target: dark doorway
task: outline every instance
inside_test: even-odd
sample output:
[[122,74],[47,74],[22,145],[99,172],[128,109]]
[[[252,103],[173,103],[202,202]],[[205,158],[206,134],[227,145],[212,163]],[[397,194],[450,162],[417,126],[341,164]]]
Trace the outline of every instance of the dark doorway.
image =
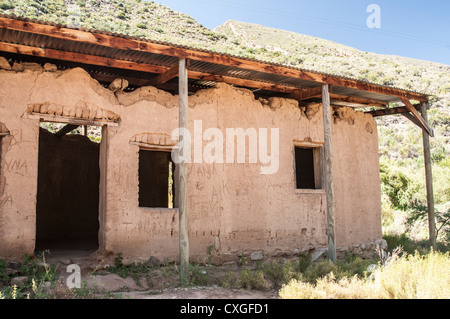
[[[38,184],[36,216],[36,251],[66,251],[70,250],[92,252],[98,249],[99,211],[99,189],[100,173],[99,162],[100,144],[90,140],[86,135],[77,134],[77,126],[62,125],[60,129],[52,133],[44,128],[40,128],[39,141],[38,170]],[[71,134],[66,134],[71,132],[70,128],[75,129]]]

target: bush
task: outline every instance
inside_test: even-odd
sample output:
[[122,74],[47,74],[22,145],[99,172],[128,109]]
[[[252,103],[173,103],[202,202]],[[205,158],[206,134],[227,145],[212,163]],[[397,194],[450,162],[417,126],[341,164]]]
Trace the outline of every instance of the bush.
[[356,276],[350,279],[345,278],[337,280],[332,273],[320,279],[315,285],[296,280],[292,280],[289,284],[285,286],[280,290],[279,295],[281,299],[368,299],[370,296],[364,286],[363,281],[359,280]]
[[374,281],[372,285],[372,290],[377,292],[378,298],[399,299],[446,299],[450,297],[450,257],[449,253],[430,252],[428,255],[421,255],[417,252],[413,255],[406,255],[400,258],[395,262],[374,271]]
[[143,29],[147,29],[147,25],[145,23],[141,22],[140,22],[135,26],[138,28]]
[[338,299],[342,298],[349,299],[448,299],[450,295],[450,253],[431,252],[425,255],[416,254],[410,255],[406,254],[377,269],[369,277],[360,278],[356,275],[352,277],[344,277],[338,280],[333,272],[321,278],[314,284],[293,279],[280,290],[279,294],[282,299]]
[[292,279],[297,279],[301,278],[301,273],[295,270],[298,269],[298,263],[284,262],[286,263],[281,264],[275,261],[263,264],[261,267],[265,277],[271,282],[273,287],[278,288],[283,284],[287,283]]
[[0,259],[0,282],[3,281],[3,283],[9,285],[4,287],[0,292],[0,299],[16,299],[29,298],[38,299],[51,297],[47,288],[49,283],[51,285],[58,279],[57,265],[47,264],[45,257],[46,251],[41,254],[39,258],[26,254],[24,260],[21,264],[21,267],[19,272],[21,276],[27,276],[29,279],[24,283],[18,286],[14,285],[10,286],[10,280],[17,275],[8,275],[7,270],[6,272],[7,265],[6,261]]
[[269,289],[269,285],[264,277],[264,274],[262,270],[252,270],[248,268],[247,268],[240,272],[237,281],[239,286],[246,289],[265,290]]
[[201,267],[199,265],[189,264],[190,280],[190,284],[196,286],[205,286],[209,284],[210,280],[208,276],[206,271]]
[[140,279],[144,276],[148,284],[151,284],[149,274],[150,269],[145,263],[141,263],[127,264],[128,265],[123,264],[123,258],[120,252],[115,259],[114,266],[109,268],[108,272],[114,273],[118,275],[123,278],[130,276],[134,279],[137,285],[141,286]]
[[0,9],[5,10],[7,10],[14,9],[14,5],[9,3],[0,3]]

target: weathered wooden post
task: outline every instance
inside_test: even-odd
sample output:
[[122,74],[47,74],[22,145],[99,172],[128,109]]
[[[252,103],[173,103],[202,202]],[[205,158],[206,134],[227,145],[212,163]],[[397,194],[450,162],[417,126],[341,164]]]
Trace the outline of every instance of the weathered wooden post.
[[[436,231],[435,218],[433,189],[432,172],[431,161],[430,148],[429,133],[424,129],[422,130],[423,142],[424,161],[426,182],[427,200],[428,217],[429,233],[429,238],[431,247],[436,251]],[[428,106],[426,102],[421,102],[421,114],[424,120],[428,123],[427,112],[427,106]]]
[[[178,202],[179,218],[179,246],[180,268],[180,276],[181,284],[184,285],[189,282],[189,249],[188,226],[188,186],[187,179],[188,173],[187,164],[182,160],[179,164],[178,184],[179,190]],[[188,129],[188,80],[187,59],[179,59],[179,129],[180,135],[183,130]],[[187,147],[190,147],[184,138],[179,141],[180,148],[185,152]]]
[[327,84],[322,86],[322,99],[323,113],[324,135],[324,162],[325,186],[327,202],[327,224],[328,246],[328,255],[330,260],[334,263],[336,263],[335,225],[335,213],[334,194],[333,179],[332,154],[331,119],[331,109],[329,91],[329,86]]

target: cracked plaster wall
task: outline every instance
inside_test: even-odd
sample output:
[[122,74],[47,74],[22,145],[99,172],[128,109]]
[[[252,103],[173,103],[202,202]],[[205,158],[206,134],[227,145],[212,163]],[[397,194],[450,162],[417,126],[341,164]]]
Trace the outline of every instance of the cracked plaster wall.
[[[151,87],[144,87],[129,93],[105,89],[82,69],[57,71],[53,68],[40,69],[26,64],[23,71],[0,70],[0,120],[9,128],[11,135],[3,138],[1,166],[0,223],[0,257],[19,257],[34,250],[39,120],[27,118],[26,111],[32,105],[48,103],[74,109],[79,104],[102,109],[120,116],[120,124],[107,129],[107,155],[106,214],[101,217],[101,252],[122,252],[124,257],[145,258],[153,256],[178,260],[178,213],[176,209],[138,208],[138,158],[139,146],[135,143],[137,135],[142,140],[155,135],[168,136],[178,125],[178,97]],[[326,197],[324,191],[302,192],[295,189],[294,144],[310,143],[323,144],[323,131],[321,105],[316,103],[301,110],[295,100],[277,98],[257,100],[249,90],[237,89],[225,84],[218,84],[216,88],[200,91],[189,97],[189,118],[192,132],[194,119],[202,119],[203,130],[210,127],[225,128],[280,128],[280,165],[278,173],[273,175],[260,175],[260,164],[189,164],[189,221],[191,258],[205,258],[208,246],[214,246],[216,255],[228,256],[259,250],[268,255],[303,249],[326,247]],[[338,110],[332,132],[333,138],[337,245],[342,246],[373,241],[381,237],[380,186],[378,172],[378,149],[376,124],[371,116],[343,108]]]

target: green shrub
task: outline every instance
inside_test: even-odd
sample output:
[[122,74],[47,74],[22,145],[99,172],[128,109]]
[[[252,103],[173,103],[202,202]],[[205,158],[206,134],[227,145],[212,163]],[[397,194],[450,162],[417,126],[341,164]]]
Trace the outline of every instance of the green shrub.
[[374,279],[373,285],[370,286],[372,290],[377,292],[377,294],[380,298],[399,299],[446,299],[450,298],[450,257],[449,253],[431,252],[425,255],[421,255],[417,253],[413,255],[405,255],[387,266],[374,271],[373,275]]
[[8,10],[16,8],[15,7],[14,5],[10,3],[3,2],[1,3],[0,4],[0,9],[4,10]]
[[210,280],[207,274],[206,270],[205,270],[201,267],[198,265],[193,264],[189,264],[190,281],[191,285],[198,286],[205,286],[209,284]]
[[235,275],[234,272],[229,271],[229,272],[226,273],[220,282],[220,286],[225,289],[228,289],[233,288],[236,286],[236,282],[237,280]]
[[140,22],[135,26],[138,28],[143,29],[147,29],[147,25],[145,23],[141,22]]
[[279,286],[284,282],[285,278],[285,268],[279,263],[275,261],[272,261],[272,262],[264,264],[262,267],[263,272],[265,276],[266,277],[270,280],[275,287]]
[[306,272],[306,270],[312,266],[312,258],[311,254],[300,254],[299,257],[297,266],[297,270],[302,273]]
[[260,290],[265,290],[269,289],[269,285],[264,277],[264,272],[261,270],[252,270],[248,268],[245,269],[239,273],[239,276],[237,281],[239,286],[243,288],[251,290],[251,289]]
[[140,263],[126,264],[128,265],[123,264],[123,258],[120,252],[115,259],[114,266],[109,268],[108,271],[116,274],[124,278],[129,276],[134,279],[137,285],[141,286],[140,278],[145,277],[148,283],[150,284],[150,277],[149,273],[150,269],[146,264],[141,262]]
[[282,299],[354,299],[448,299],[450,295],[450,254],[446,253],[431,252],[425,255],[404,255],[386,265],[374,270],[370,277],[358,278],[358,276],[338,278],[332,273],[321,278],[314,284],[293,279],[280,290],[279,294]]

